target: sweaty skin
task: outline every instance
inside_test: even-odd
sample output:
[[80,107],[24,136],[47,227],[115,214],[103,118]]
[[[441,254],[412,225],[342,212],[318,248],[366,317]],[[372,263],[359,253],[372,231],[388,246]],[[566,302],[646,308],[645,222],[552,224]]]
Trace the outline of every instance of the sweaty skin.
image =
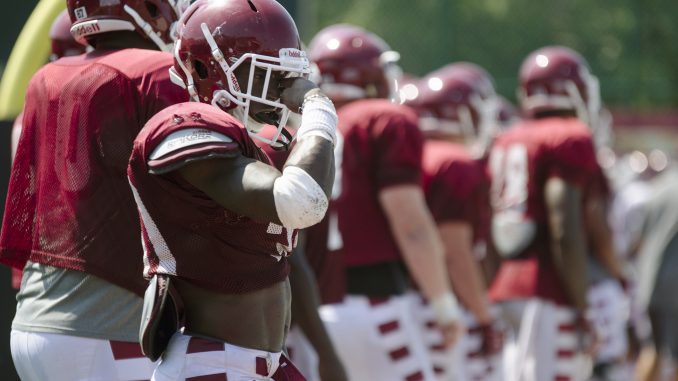
[[[177,289],[185,300],[187,330],[195,334],[201,334],[236,345],[273,352],[281,351],[290,322],[291,294],[289,279],[268,288],[250,293],[231,295],[214,292],[184,281],[176,282]],[[273,192],[274,181],[282,174],[271,165],[238,154],[234,157],[195,162],[178,169],[183,178],[229,211],[260,221],[265,221],[281,224],[276,208]],[[293,148],[285,166],[293,165],[306,171],[321,187],[327,196],[330,192],[333,178],[334,158],[332,142],[317,136],[301,139]],[[270,86],[277,90],[268,92],[271,99],[279,98],[290,110],[297,110],[305,97],[319,92],[314,84],[303,78],[280,79],[279,86]],[[250,114],[265,111],[268,106],[252,105]],[[261,88],[264,77],[255,75],[254,89]]]

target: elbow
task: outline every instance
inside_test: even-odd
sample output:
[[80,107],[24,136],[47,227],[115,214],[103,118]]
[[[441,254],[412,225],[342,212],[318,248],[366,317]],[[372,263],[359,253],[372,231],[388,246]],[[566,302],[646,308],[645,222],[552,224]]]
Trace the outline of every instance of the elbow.
[[318,223],[324,218],[329,206],[329,201],[324,191],[311,176],[309,176],[302,168],[292,166],[285,168],[282,176],[275,180],[273,190],[276,210],[280,221],[285,228],[296,229],[303,229],[314,225]]

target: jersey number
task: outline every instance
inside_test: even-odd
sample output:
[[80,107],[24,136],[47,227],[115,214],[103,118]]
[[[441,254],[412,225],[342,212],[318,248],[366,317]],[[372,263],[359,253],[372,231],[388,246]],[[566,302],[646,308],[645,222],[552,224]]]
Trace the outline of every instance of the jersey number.
[[536,231],[536,227],[534,222],[526,216],[528,193],[528,185],[529,177],[527,148],[521,144],[512,144],[508,148],[500,147],[493,148],[490,155],[490,168],[492,175],[491,194],[490,194],[493,213],[492,220],[492,237],[499,253],[505,257],[513,257],[518,255],[533,241]]

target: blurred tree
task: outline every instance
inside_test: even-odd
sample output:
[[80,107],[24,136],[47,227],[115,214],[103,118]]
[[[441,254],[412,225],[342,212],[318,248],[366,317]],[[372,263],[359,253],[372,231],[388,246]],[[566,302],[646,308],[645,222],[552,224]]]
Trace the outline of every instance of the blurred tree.
[[617,106],[648,109],[678,106],[678,28],[674,19],[678,13],[678,2],[665,0],[599,0],[594,2],[585,0],[555,0],[539,2],[531,0],[379,0],[362,1],[356,0],[332,1],[328,0],[305,0],[305,4],[312,4],[314,21],[303,24],[314,27],[301,30],[307,42],[319,28],[339,22],[348,22],[360,25],[380,35],[402,54],[402,66],[405,71],[418,75],[422,75],[447,63],[460,60],[472,61],[486,67],[495,78],[499,92],[511,98],[515,98],[516,76],[521,63],[528,53],[542,46],[554,44],[566,45],[578,51],[588,59],[594,73],[600,78],[603,97],[607,103]]

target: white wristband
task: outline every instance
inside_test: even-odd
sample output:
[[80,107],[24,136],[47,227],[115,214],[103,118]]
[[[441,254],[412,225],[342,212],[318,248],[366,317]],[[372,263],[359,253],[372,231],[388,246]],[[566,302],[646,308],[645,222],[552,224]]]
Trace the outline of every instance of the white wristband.
[[439,324],[448,324],[458,320],[460,317],[460,312],[457,300],[455,296],[450,292],[448,292],[429,301],[434,313],[436,320]]
[[309,136],[319,136],[335,144],[336,140],[336,130],[338,119],[335,108],[330,99],[323,95],[316,94],[307,97],[303,102],[302,111],[301,124],[296,135],[298,141]]

